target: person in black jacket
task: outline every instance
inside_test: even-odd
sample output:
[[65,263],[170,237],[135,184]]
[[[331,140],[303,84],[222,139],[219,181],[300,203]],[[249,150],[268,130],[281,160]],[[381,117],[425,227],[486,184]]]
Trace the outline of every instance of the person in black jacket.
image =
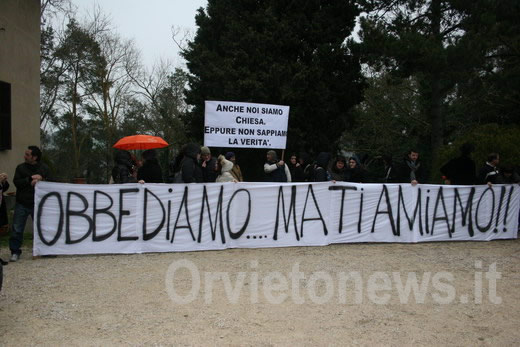
[[502,168],[496,180],[497,185],[498,184],[515,184],[520,183],[520,175],[517,174],[512,166],[507,166]]
[[345,182],[360,183],[364,183],[366,178],[366,174],[364,169],[361,166],[361,165],[356,157],[350,157],[348,161],[348,169],[346,170],[345,177]]
[[162,175],[162,170],[156,157],[156,152],[154,149],[150,149],[143,152],[142,156],[144,160],[143,164],[138,170],[137,175],[137,179],[139,182],[143,181],[149,183],[163,183],[164,181]]
[[181,167],[181,171],[182,183],[204,183],[201,167],[198,162],[200,158],[201,149],[199,145],[194,143],[191,143],[186,145],[183,149],[184,156],[182,160]]
[[6,204],[5,199],[3,196],[3,192],[7,191],[8,190],[10,185],[9,184],[7,180],[8,177],[6,173],[0,173],[0,230],[2,230],[2,228],[6,228],[8,223]]
[[211,156],[211,152],[209,148],[205,146],[200,148],[200,165],[202,172],[203,182],[207,183],[211,183],[215,182],[218,175],[217,168],[216,170],[217,164],[217,160]]
[[290,157],[289,163],[287,163],[291,176],[291,181],[294,182],[304,182],[304,172],[302,167],[296,155],[297,154],[292,154]]
[[33,218],[34,210],[34,201],[35,185],[40,181],[49,180],[50,175],[48,167],[40,161],[42,154],[40,150],[37,146],[29,146],[24,155],[24,163],[20,164],[16,167],[15,174],[13,181],[17,189],[16,194],[16,201],[14,213],[13,222],[9,243],[11,254],[10,262],[14,262],[18,261],[22,252],[21,247],[23,243],[23,235],[27,219],[29,215]]
[[130,183],[136,183],[137,179],[134,177],[134,173],[135,167],[130,152],[123,150],[119,150],[115,155],[115,166],[112,171],[112,176],[113,182],[117,184]]
[[480,169],[477,180],[477,184],[487,184],[489,185],[498,183],[497,180],[499,173],[498,166],[500,157],[498,153],[492,153],[488,155],[486,164]]
[[337,181],[345,181],[345,176],[347,168],[346,167],[346,161],[345,157],[341,156],[337,156],[330,170],[330,175],[332,180]]
[[464,143],[460,148],[460,156],[449,161],[439,169],[444,177],[445,184],[460,185],[474,185],[476,180],[476,167],[474,161],[469,157],[474,150],[474,146],[469,143]]
[[330,153],[324,152],[322,152],[318,154],[316,161],[316,165],[314,171],[314,181],[316,182],[320,182],[329,181],[332,179],[331,178],[328,171],[328,165],[331,157]]
[[396,183],[398,180],[398,173],[393,164],[393,159],[391,154],[386,154],[382,156],[382,158],[384,166],[384,172],[383,183]]
[[419,159],[419,153],[417,150],[411,149],[405,157],[401,166],[400,171],[400,179],[401,183],[410,183],[413,185],[420,183],[424,183],[424,170],[422,164]]
[[303,172],[303,181],[306,182],[310,182],[314,181],[314,165],[309,154],[305,152],[301,152],[300,155],[299,160],[301,168],[302,166]]

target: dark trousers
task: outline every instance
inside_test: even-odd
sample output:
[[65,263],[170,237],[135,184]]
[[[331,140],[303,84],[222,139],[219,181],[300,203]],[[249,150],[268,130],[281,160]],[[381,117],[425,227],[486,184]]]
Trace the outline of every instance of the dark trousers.
[[33,208],[28,208],[19,203],[16,203],[14,211],[13,224],[12,223],[11,233],[9,241],[9,246],[12,254],[22,254],[21,247],[23,243],[23,236],[28,216],[30,215],[33,220],[34,214]]

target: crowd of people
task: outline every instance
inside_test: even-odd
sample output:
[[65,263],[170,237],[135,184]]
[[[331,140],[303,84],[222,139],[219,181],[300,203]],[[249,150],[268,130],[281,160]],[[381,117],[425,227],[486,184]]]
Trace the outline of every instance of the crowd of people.
[[216,159],[212,156],[211,151],[208,147],[201,147],[195,144],[187,144],[183,148],[180,154],[171,163],[169,169],[169,174],[164,180],[163,175],[163,171],[156,157],[157,155],[155,149],[150,149],[143,152],[142,157],[142,161],[138,160],[130,152],[122,150],[118,151],[115,156],[115,165],[112,171],[111,179],[110,183],[200,183],[223,182],[243,182],[243,177],[240,167],[235,160],[235,154],[232,152],[228,152],[224,155],[219,155]]
[[[363,163],[357,155],[347,156],[339,155],[332,159],[331,153],[321,152],[312,160],[308,153],[290,154],[288,163],[278,156],[277,152],[273,150],[267,151],[263,171],[263,182],[309,182],[340,181],[358,183],[409,183],[413,185],[427,182],[425,170],[417,150],[412,149],[399,161],[394,162],[390,155],[381,156],[383,168],[378,174],[370,174]],[[129,152],[119,151],[115,157],[116,161],[112,176],[112,182],[117,183],[139,182],[160,183],[201,183],[224,182],[243,182],[244,178],[234,152],[228,152],[214,157],[208,147],[191,143],[184,146],[180,153],[170,164],[168,176],[163,179],[162,170],[156,158],[155,150],[147,150],[142,154],[143,162],[138,161]],[[442,178],[445,184],[461,185],[519,183],[520,178],[511,166],[499,168],[499,154],[490,153],[486,162],[479,171],[470,156],[475,147],[467,143],[460,147],[460,156],[451,160],[441,167]]]

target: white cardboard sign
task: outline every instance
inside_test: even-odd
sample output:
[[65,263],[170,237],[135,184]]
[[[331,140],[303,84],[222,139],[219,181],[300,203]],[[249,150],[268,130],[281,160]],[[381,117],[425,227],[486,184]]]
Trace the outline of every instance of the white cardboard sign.
[[286,149],[289,106],[235,102],[221,101],[205,101],[205,110],[204,145],[210,147],[226,147],[257,148]]

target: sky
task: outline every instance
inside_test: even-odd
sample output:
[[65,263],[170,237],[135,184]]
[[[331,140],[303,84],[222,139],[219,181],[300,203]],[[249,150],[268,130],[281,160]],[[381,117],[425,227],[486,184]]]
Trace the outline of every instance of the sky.
[[134,39],[143,59],[143,63],[150,67],[160,59],[172,61],[176,65],[180,65],[183,60],[178,56],[179,50],[172,39],[172,26],[191,30],[194,34],[196,30],[195,17],[198,8],[206,6],[208,0],[86,0],[71,0],[78,10],[77,18],[85,17],[88,12],[92,12],[95,7],[99,6],[104,14],[109,15],[114,29],[125,39]]

